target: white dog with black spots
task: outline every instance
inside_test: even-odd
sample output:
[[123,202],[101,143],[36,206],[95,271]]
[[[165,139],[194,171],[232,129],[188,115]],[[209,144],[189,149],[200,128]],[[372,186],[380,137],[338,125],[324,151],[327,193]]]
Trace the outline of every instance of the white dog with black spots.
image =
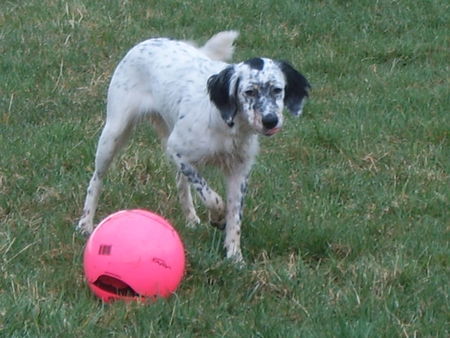
[[[301,114],[310,86],[307,79],[286,62],[263,58],[255,58],[236,64],[230,64],[223,62],[231,58],[234,49],[233,44],[238,35],[236,31],[226,31],[213,36],[203,47],[197,48],[190,43],[163,38],[150,39],[133,47],[121,61],[114,72],[108,91],[106,122],[100,137],[95,158],[95,170],[88,186],[83,215],[77,227],[85,233],[91,233],[102,181],[114,157],[127,140],[135,124],[141,121],[143,116],[149,116],[164,145],[166,153],[176,166],[177,172],[176,180],[182,209],[186,217],[188,226],[194,226],[201,222],[195,210],[191,193],[191,187],[197,192],[199,197],[209,211],[211,224],[225,231],[225,242],[226,257],[236,262],[243,262],[240,240],[244,196],[247,190],[247,179],[259,149],[258,135],[271,136],[282,128],[284,107],[297,116]],[[215,165],[222,170],[226,178],[226,203],[208,184],[197,169],[205,165]]]

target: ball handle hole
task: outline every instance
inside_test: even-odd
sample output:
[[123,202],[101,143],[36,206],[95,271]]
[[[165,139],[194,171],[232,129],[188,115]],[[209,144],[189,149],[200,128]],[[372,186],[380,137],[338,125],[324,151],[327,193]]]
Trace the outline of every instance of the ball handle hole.
[[93,284],[99,288],[105,291],[116,295],[128,297],[140,297],[140,295],[132,289],[129,285],[122,281],[114,277],[106,275],[101,275]]

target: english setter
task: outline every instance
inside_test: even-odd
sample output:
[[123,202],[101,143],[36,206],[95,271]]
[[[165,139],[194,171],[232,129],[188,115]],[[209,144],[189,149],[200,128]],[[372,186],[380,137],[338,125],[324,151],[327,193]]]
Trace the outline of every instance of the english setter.
[[[95,158],[95,170],[89,184],[82,217],[78,226],[79,230],[89,234],[93,229],[93,221],[98,201],[102,180],[116,153],[126,141],[135,124],[145,115],[149,116],[162,140],[166,153],[176,166],[177,171],[176,180],[181,206],[189,226],[194,226],[201,221],[195,211],[191,194],[191,186],[208,209],[211,224],[225,231],[224,245],[227,257],[237,262],[243,262],[240,244],[241,226],[244,196],[247,189],[247,178],[259,149],[258,134],[271,136],[281,130],[283,122],[282,110],[285,106],[293,115],[300,115],[310,87],[307,79],[286,62],[263,58],[253,58],[237,64],[228,64],[223,62],[231,58],[234,49],[233,44],[238,35],[236,31],[225,31],[215,35],[200,49],[190,43],[163,38],[150,39],[138,44],[129,51],[116,68],[108,90],[106,122],[100,137]],[[197,168],[205,164],[215,165],[222,170],[226,178],[227,203],[207,184]]]

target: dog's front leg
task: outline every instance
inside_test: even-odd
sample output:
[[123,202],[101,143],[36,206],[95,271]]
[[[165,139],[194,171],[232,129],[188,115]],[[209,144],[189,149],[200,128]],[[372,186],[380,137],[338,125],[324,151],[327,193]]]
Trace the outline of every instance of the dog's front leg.
[[227,211],[226,218],[225,241],[224,245],[225,247],[227,257],[238,263],[244,263],[240,244],[241,230],[241,226],[243,213],[244,199],[247,189],[247,180],[248,172],[239,172],[228,176],[227,182]]
[[[191,184],[210,213],[210,220],[211,224],[221,229],[225,228],[225,206],[221,197],[214,191],[210,188],[205,179],[201,176],[196,168],[188,162],[184,156],[177,152],[173,152],[168,149],[168,152],[173,161],[176,165],[178,170],[187,180]],[[183,198],[183,190],[179,198]],[[188,206],[187,210],[192,209]],[[188,213],[188,222],[190,221]]]

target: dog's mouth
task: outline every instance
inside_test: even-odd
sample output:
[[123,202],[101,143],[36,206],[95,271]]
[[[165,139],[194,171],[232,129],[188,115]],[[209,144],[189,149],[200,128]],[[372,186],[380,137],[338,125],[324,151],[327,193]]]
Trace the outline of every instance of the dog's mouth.
[[271,136],[277,133],[281,130],[281,127],[276,127],[268,130],[264,130],[264,132],[263,132],[265,136]]

